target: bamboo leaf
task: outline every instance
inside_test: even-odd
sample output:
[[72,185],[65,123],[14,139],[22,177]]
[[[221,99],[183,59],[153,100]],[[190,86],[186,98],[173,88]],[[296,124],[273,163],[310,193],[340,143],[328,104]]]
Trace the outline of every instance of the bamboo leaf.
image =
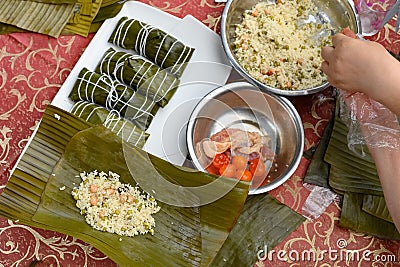
[[110,47],[105,53],[97,66],[96,71],[100,73],[109,75],[132,88],[144,96],[152,100],[162,107],[166,105],[175,93],[181,81],[165,70],[161,69],[156,65],[151,62],[144,57],[137,55],[117,51]]
[[133,89],[113,79],[107,74],[89,71],[87,68],[83,68],[80,72],[76,81],[69,95],[70,99],[75,102],[82,101],[86,101],[97,104],[116,114],[133,122],[143,130],[147,129],[156,113],[159,107],[150,99],[138,93]]
[[130,143],[138,147],[143,147],[145,143],[149,136],[149,134],[140,129],[140,126],[135,126],[135,120],[132,122],[120,117],[117,113],[112,112],[98,105],[84,101],[79,101],[72,107],[71,113],[91,123],[104,125],[104,126],[112,131],[126,142]]

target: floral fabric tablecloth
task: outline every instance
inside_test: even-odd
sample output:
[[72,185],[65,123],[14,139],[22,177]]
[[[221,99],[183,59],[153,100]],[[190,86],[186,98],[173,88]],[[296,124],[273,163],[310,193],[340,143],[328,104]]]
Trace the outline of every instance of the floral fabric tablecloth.
[[[0,162],[0,193],[6,185],[11,170],[40,119],[46,107],[51,101],[91,40],[93,35],[86,38],[78,36],[62,36],[57,39],[35,33],[15,33],[0,36]],[[255,263],[261,266],[400,266],[400,242],[380,239],[340,228],[337,224],[340,213],[340,206],[334,200],[320,217],[314,220],[307,220],[275,248],[271,258]],[[37,266],[117,266],[113,262],[95,248],[75,238],[58,233],[30,227],[0,217],[0,266],[28,266],[33,263]],[[290,98],[301,115],[306,136],[305,151],[317,144],[327,123],[333,115],[334,99],[332,95],[333,89],[329,88],[323,92],[309,96]],[[143,2],[181,18],[190,14],[214,31],[218,33],[224,3],[216,3],[212,0],[198,0],[148,1]],[[271,192],[274,197],[297,212],[302,213],[302,207],[310,192],[303,184],[303,179],[310,161],[303,157],[299,167],[292,177],[284,184]],[[400,49],[399,35],[394,34],[394,20],[371,39],[379,42],[394,53],[399,53]],[[358,251],[359,258],[345,259],[344,250]],[[306,251],[319,252],[316,257],[306,258],[300,256]],[[368,257],[361,257],[363,252],[368,252]]]

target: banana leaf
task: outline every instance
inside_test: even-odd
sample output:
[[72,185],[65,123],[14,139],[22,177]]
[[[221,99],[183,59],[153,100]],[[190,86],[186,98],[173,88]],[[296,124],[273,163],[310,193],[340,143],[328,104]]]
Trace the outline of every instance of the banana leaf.
[[314,153],[312,157],[305,176],[303,182],[316,185],[322,187],[329,188],[328,179],[329,181],[329,173],[330,165],[326,162],[324,160],[325,155],[329,142],[332,133],[333,125],[333,119],[331,119],[327,125]]
[[61,34],[65,35],[70,34],[78,34],[82,36],[87,37],[90,31],[92,23],[94,19],[99,11],[101,6],[102,0],[79,0],[78,7],[75,11],[72,17],[72,22],[70,21],[66,24],[61,33]]
[[[134,146],[121,142],[121,139],[101,125],[92,126],[83,120],[53,106],[48,106],[34,138],[18,164],[0,198],[0,214],[26,224],[72,235],[95,246],[121,266],[208,266],[227,237],[242,209],[249,189],[249,183],[227,178],[218,178],[219,186],[227,186],[230,190],[224,195],[220,195],[216,201],[199,206],[183,207],[161,202],[163,213],[157,213],[155,235],[137,236],[133,238],[116,237],[111,234],[86,228],[78,209],[74,205],[70,191],[78,173],[83,170],[96,169],[112,170],[121,174],[121,181],[135,183],[140,178],[166,180],[175,184],[194,187],[216,181],[216,176],[173,165],[161,159],[155,157]],[[182,194],[181,190],[175,190],[171,196],[190,196],[194,205],[203,197],[190,192]],[[125,160],[129,160],[132,169],[128,170]],[[208,188],[207,193],[212,194],[213,188]],[[154,168],[160,172],[153,172]],[[157,192],[163,188],[156,188]],[[124,150],[130,151],[127,155]]]
[[366,146],[363,146],[357,149],[362,149],[365,155],[363,157],[350,150],[347,145],[347,138],[348,128],[340,118],[336,114],[332,133],[326,153],[324,158],[326,162],[330,164],[329,184],[334,191],[341,194],[344,192],[350,192],[382,196],[383,192],[374,162]]
[[40,3],[55,4],[66,4],[77,3],[83,0],[22,0],[25,1],[36,2]]
[[96,23],[105,21],[106,19],[111,18],[117,15],[122,8],[124,3],[123,1],[117,0],[105,1],[103,0],[100,9],[96,15],[92,23],[92,25]]
[[57,4],[36,2],[21,0],[8,0],[0,2],[0,22],[16,26],[23,29],[48,35],[54,37],[58,37],[72,15],[77,4],[68,2],[69,3]]
[[364,195],[363,201],[362,210],[368,213],[377,217],[393,223],[393,220],[387,208],[386,203],[384,197],[377,196],[371,195]]
[[9,24],[3,23],[0,22],[0,33],[1,35],[13,33],[24,32],[29,32],[26,30]]
[[345,193],[344,196],[340,219],[339,222],[339,226],[350,229],[357,232],[364,233],[370,235],[376,236],[383,239],[400,240],[400,235],[396,228],[394,224],[385,220],[379,218],[363,211],[362,209],[364,196],[362,194],[350,193]]
[[149,59],[162,68],[167,70],[178,77],[182,75],[186,66],[193,54],[195,49],[187,46],[173,36],[157,28],[143,22],[134,19],[130,19],[126,17],[122,17],[119,21],[110,38],[109,37],[109,42],[122,48],[130,50],[134,50],[143,56]]
[[119,81],[128,85],[136,90],[141,94],[153,100],[162,107],[165,106],[175,93],[181,81],[175,77],[143,57],[123,52],[118,52],[111,48],[109,48],[105,53],[98,65],[96,69],[97,72],[109,75],[115,78]]
[[96,124],[101,124],[112,131],[126,142],[130,143],[138,147],[142,148],[150,135],[142,130],[132,122],[124,119],[120,117],[115,113],[108,110],[96,104],[91,103],[84,101],[79,101],[72,107],[71,113],[91,123]]
[[116,81],[106,74],[100,74],[83,68],[80,72],[76,81],[69,95],[70,99],[75,102],[80,101],[86,101],[100,105],[113,112],[129,120],[134,121],[144,130],[148,127],[157,111],[159,107],[150,99],[136,92],[131,88],[123,84]]
[[[102,24],[106,19],[111,18],[118,14],[122,7],[124,2],[117,0],[111,0],[109,1],[103,1],[100,8],[92,22],[89,29],[89,33],[94,33],[98,31]],[[20,28],[10,24],[0,23],[0,34],[6,34],[18,32],[27,32],[27,30]],[[69,23],[79,23],[82,19],[79,13],[73,13],[70,18],[68,23],[65,25],[69,25]],[[35,2],[51,3],[54,2],[54,4],[60,4],[62,1],[54,0],[35,0]],[[61,34],[71,34],[73,33],[70,29],[68,32],[65,26]],[[79,0],[65,0],[61,3],[75,3]]]
[[243,210],[238,220],[218,254],[214,260],[212,266],[253,266],[259,258],[265,257],[269,250],[273,248],[282,241],[305,221],[305,218],[288,207],[278,201],[268,194],[261,194],[259,195],[249,196],[245,203]]

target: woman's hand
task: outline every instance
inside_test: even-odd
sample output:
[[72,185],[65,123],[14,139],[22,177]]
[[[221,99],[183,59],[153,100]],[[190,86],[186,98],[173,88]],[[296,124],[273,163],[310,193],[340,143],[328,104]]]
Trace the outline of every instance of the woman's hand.
[[374,84],[381,79],[384,74],[385,57],[390,56],[390,55],[383,46],[375,42],[364,41],[349,37],[339,32],[338,34],[334,35],[332,41],[332,46],[322,47],[321,55],[324,60],[322,64],[322,69],[328,77],[328,81],[335,87],[351,91],[360,91],[369,94],[370,91],[376,90],[376,86]]
[[321,67],[323,71],[327,76],[330,84],[338,88],[353,92],[361,92],[386,106],[398,115],[400,114],[400,64],[394,57],[389,54],[383,46],[375,42],[356,39],[354,33],[349,30],[345,34],[339,33],[333,36],[332,42],[332,46],[323,47],[321,51],[321,55],[324,60]]

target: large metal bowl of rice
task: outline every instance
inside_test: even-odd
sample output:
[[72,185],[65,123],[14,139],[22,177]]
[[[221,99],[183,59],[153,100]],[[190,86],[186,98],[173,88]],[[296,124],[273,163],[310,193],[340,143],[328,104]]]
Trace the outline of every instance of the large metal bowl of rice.
[[320,69],[322,60],[320,53],[322,46],[331,44],[331,36],[345,28],[349,28],[357,34],[360,28],[353,2],[342,0],[327,1],[323,0],[279,0],[275,1],[269,0],[262,1],[256,0],[229,0],[226,4],[222,15],[221,26],[221,35],[223,46],[228,57],[235,70],[239,72],[244,78],[266,92],[287,96],[307,95],[321,91],[329,86],[326,76]]

